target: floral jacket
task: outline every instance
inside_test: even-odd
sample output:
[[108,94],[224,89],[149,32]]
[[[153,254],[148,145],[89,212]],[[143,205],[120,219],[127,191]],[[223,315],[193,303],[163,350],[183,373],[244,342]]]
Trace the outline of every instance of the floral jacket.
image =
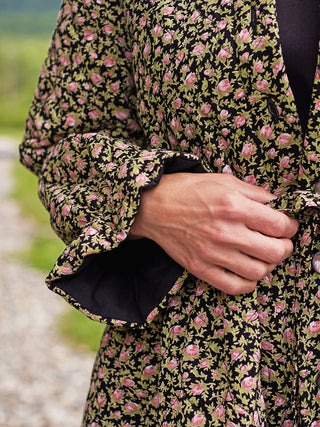
[[[21,145],[21,162],[39,176],[39,196],[50,213],[52,226],[67,246],[47,278],[48,286],[90,317],[108,325],[96,362],[83,425],[125,426],[250,425],[295,426],[320,426],[320,287],[319,195],[320,117],[320,69],[316,70],[307,131],[303,134],[282,57],[274,0],[64,0],[27,121],[25,137]],[[264,187],[278,196],[272,207],[285,211],[299,220],[300,228],[294,242],[295,250],[289,259],[261,281],[253,294],[241,296],[224,295],[186,272],[151,241],[130,242],[126,239],[139,207],[141,191],[158,184],[162,174],[178,171],[231,173],[247,182]]]

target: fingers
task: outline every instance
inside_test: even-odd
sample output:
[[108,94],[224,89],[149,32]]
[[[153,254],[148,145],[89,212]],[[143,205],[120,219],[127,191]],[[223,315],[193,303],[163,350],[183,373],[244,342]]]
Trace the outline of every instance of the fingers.
[[255,288],[257,284],[257,281],[251,280],[246,279],[222,268],[221,266],[213,265],[209,268],[205,269],[199,274],[195,274],[199,279],[203,280],[212,286],[228,294],[233,295],[248,293],[252,292]]
[[203,265],[207,264],[207,266],[215,265],[228,270],[241,277],[250,281],[256,281],[260,280],[274,269],[278,263],[283,259],[279,259],[275,262],[266,262],[258,258],[242,253],[237,250],[226,247],[216,247],[209,250],[206,258],[202,258]]
[[249,229],[254,230],[269,236],[280,238],[290,238],[294,236],[298,230],[299,224],[295,219],[289,217],[283,213],[275,210],[265,205],[249,200],[244,216],[244,220],[246,225]]

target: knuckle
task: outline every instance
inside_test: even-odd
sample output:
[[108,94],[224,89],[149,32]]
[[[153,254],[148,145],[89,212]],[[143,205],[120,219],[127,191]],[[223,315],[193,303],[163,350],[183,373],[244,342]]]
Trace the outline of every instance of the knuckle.
[[250,271],[250,273],[248,275],[248,279],[253,281],[257,281],[262,279],[268,272],[267,266],[263,263],[256,263],[252,268]]
[[253,292],[256,287],[257,283],[257,281],[253,280],[246,280],[245,283],[241,282],[231,281],[229,284],[225,286],[225,292],[230,295],[238,295]]
[[214,224],[213,224],[209,232],[209,237],[211,240],[212,241],[218,243],[225,243],[229,240],[228,235],[229,234],[226,229],[226,227],[221,223],[223,222],[218,222]]
[[229,191],[224,194],[222,202],[222,208],[225,216],[233,216],[235,212],[237,212],[239,209],[238,197],[237,192],[231,191]]
[[276,263],[280,262],[288,256],[289,256],[292,251],[292,244],[290,240],[286,243],[282,241],[277,242],[277,244],[273,249],[271,262]]
[[272,230],[273,234],[275,237],[279,237],[282,236],[285,228],[284,225],[284,218],[282,215],[279,217],[274,219],[272,226]]

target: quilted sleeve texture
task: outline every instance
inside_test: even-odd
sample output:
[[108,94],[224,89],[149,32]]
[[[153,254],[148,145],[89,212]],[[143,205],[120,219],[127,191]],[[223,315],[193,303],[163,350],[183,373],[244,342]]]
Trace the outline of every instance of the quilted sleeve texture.
[[[41,200],[49,212],[53,229],[66,244],[66,249],[57,261],[47,280],[48,286],[93,319],[105,322],[116,319],[132,324],[143,321],[145,315],[155,304],[149,301],[142,311],[137,305],[135,291],[131,289],[132,278],[127,272],[135,269],[131,254],[135,252],[137,260],[143,258],[143,249],[146,245],[155,246],[152,242],[127,242],[127,236],[139,207],[141,190],[150,188],[158,183],[163,172],[186,170],[199,167],[200,161],[195,156],[162,149],[146,149],[148,144],[140,128],[135,114],[136,98],[131,66],[131,56],[125,21],[119,1],[113,0],[102,2],[65,0],[62,4],[57,24],[41,74],[31,108],[27,119],[25,136],[20,148],[22,163],[39,176],[39,192]],[[166,288],[182,271],[172,260],[167,260],[172,268],[172,277],[166,279]],[[167,257],[157,246],[158,259]],[[109,281],[117,294],[116,300],[109,285]]]

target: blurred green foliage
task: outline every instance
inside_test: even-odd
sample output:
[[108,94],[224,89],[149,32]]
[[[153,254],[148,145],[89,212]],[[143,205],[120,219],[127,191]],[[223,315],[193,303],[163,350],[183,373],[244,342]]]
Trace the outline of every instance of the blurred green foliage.
[[22,136],[26,116],[31,103],[41,67],[47,51],[49,42],[49,37],[37,36],[0,36],[0,133],[5,134],[20,131]]

